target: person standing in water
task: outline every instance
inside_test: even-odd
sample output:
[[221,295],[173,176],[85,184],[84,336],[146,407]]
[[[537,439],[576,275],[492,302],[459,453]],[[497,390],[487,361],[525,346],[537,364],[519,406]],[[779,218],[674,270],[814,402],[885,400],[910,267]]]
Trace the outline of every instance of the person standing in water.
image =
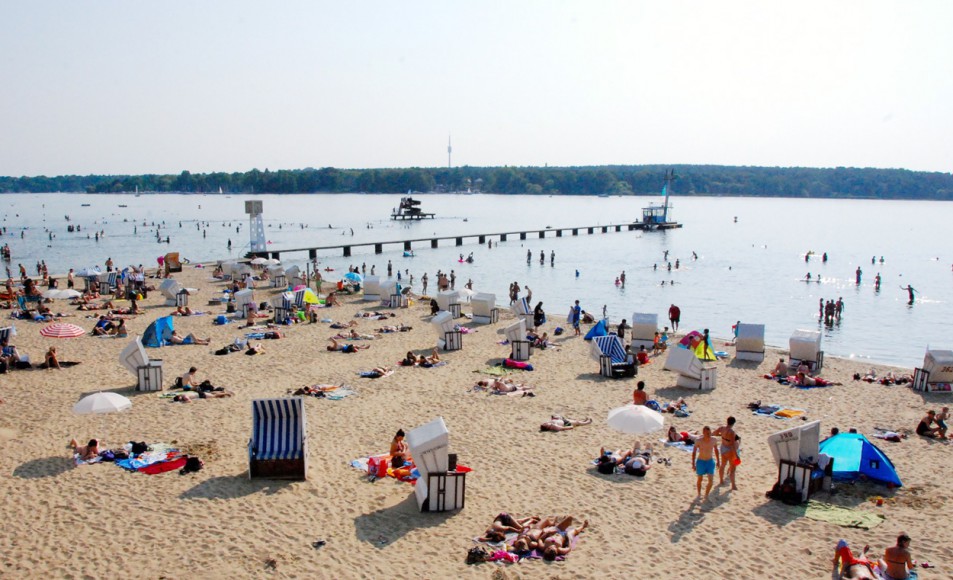
[[856,284],[859,285],[861,284],[862,275],[862,271],[860,267],[858,266],[855,273],[856,279]]
[[914,304],[915,300],[915,292],[918,291],[908,284],[905,288],[901,286],[901,289],[908,292],[908,305]]

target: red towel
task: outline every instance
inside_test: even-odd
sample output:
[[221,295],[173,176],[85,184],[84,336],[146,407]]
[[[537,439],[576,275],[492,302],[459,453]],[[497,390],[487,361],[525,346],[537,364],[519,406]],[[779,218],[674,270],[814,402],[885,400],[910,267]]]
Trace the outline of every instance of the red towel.
[[180,469],[184,467],[187,461],[186,457],[182,456],[172,460],[152,464],[138,469],[138,471],[144,473],[152,475]]

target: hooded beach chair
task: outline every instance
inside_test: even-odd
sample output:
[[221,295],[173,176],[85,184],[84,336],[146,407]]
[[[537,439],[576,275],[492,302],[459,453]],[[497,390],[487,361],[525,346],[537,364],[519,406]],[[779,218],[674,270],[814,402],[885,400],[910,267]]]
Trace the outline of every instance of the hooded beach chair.
[[950,393],[953,383],[953,350],[933,350],[927,349],[922,368],[915,368],[912,387],[916,390],[929,392],[933,391]]
[[405,297],[401,295],[400,284],[394,279],[385,279],[380,282],[380,303],[382,307],[389,307],[398,308],[406,305],[406,301]]
[[289,479],[302,480],[307,479],[308,457],[305,410],[302,397],[292,397],[290,398],[256,399],[252,401],[252,434],[248,445],[249,457],[249,478]]
[[381,290],[380,277],[376,275],[368,275],[364,277],[363,301],[378,301],[381,297]]
[[610,378],[622,376],[634,376],[637,372],[637,367],[628,364],[627,355],[622,340],[615,334],[596,336],[591,339],[590,348],[590,355],[599,362],[601,376]]
[[184,288],[177,280],[171,279],[165,279],[160,283],[159,290],[162,295],[166,298],[166,305],[176,305],[176,298],[179,292]]
[[248,318],[249,314],[249,305],[254,304],[254,291],[251,289],[244,289],[234,293],[235,306],[236,312],[238,312],[242,318]]
[[274,320],[276,324],[286,324],[291,317],[294,294],[289,292],[285,292],[271,298],[270,303],[273,308],[274,314]]
[[526,324],[526,328],[535,328],[533,309],[526,298],[524,297],[518,299],[511,307],[514,314],[519,318],[523,319]]
[[527,332],[525,323],[523,319],[519,319],[505,327],[504,333],[508,341],[511,345],[511,352],[510,359],[518,361],[527,361],[531,357],[532,351],[532,344],[527,339]]
[[10,339],[16,335],[16,330],[15,326],[10,326],[8,327],[0,328],[0,343],[6,342],[9,343]]
[[736,338],[735,342],[736,352],[736,359],[745,361],[762,362],[765,356],[765,344],[764,340],[765,332],[765,326],[762,324],[748,324],[739,322],[736,326]]
[[175,272],[182,272],[182,266],[180,261],[180,257],[178,252],[170,252],[165,255],[164,260],[164,265],[166,273]]
[[805,330],[798,330],[794,332],[789,340],[790,359],[789,364],[791,369],[796,369],[802,362],[806,363],[812,373],[816,373],[820,371],[823,365],[823,360],[824,354],[821,348],[822,335],[819,331]]
[[128,344],[120,354],[119,361],[130,373],[137,377],[136,391],[157,391],[162,390],[163,372],[163,363],[161,359],[150,359],[138,335],[135,340]]
[[705,367],[693,350],[689,348],[678,347],[669,349],[668,354],[663,368],[677,373],[678,375],[676,382],[677,386],[694,389],[708,390],[715,388],[717,368],[713,367]]
[[284,270],[287,283],[294,287],[305,284],[307,282],[302,275],[300,267],[296,265],[293,265]]
[[405,437],[410,454],[420,475],[415,484],[414,491],[420,511],[447,511],[464,508],[465,499],[466,472],[455,472],[455,461],[451,461],[449,450],[449,432],[442,416],[432,421],[410,430]]
[[450,312],[453,318],[458,318],[461,316],[460,293],[455,290],[448,290],[446,291],[439,291],[436,297],[437,304],[440,310]]
[[638,351],[642,345],[648,350],[653,350],[655,334],[659,330],[658,325],[658,315],[653,313],[633,313],[630,323],[631,325],[631,337],[630,346],[633,351]]
[[458,330],[456,330],[452,315],[448,312],[440,311],[430,320],[437,334],[437,347],[444,350],[450,351],[462,349],[462,333]]
[[472,311],[473,317],[473,323],[486,324],[496,323],[498,321],[499,309],[495,307],[496,294],[486,293],[476,293],[471,298]]
[[275,288],[283,288],[287,287],[287,279],[284,268],[282,266],[273,264],[267,267],[266,270],[272,281],[272,286]]

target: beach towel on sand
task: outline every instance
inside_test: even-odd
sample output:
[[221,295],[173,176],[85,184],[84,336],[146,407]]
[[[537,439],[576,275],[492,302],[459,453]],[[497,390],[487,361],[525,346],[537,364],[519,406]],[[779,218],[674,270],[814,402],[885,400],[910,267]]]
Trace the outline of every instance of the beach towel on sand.
[[787,511],[818,521],[823,521],[835,524],[842,527],[857,528],[869,530],[881,524],[886,519],[883,514],[829,504],[813,500],[809,500],[806,505],[786,506]]

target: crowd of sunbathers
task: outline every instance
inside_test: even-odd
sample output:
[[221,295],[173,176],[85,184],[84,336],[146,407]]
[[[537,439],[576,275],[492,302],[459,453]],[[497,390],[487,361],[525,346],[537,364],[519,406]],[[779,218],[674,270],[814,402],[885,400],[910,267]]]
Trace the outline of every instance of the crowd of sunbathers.
[[[588,519],[580,526],[572,528],[573,516],[558,517],[552,516],[546,518],[532,517],[517,519],[504,512],[497,516],[478,541],[495,543],[506,542],[516,556],[512,561],[528,556],[536,551],[544,560],[553,561],[570,553],[573,547],[573,540],[588,527]],[[516,534],[508,539],[508,534]]]
[[858,380],[870,383],[878,383],[884,385],[891,385],[906,384],[912,382],[913,377],[908,374],[902,374],[898,375],[889,370],[883,377],[878,377],[877,373],[875,369],[871,369],[863,375],[856,373],[853,376],[853,380]]
[[799,363],[794,375],[789,375],[789,366],[782,357],[773,370],[771,374],[765,374],[764,378],[774,380],[783,385],[791,385],[803,387],[820,387],[842,385],[842,383],[833,381],[817,376],[812,376],[812,372],[808,364],[803,361]]
[[430,368],[440,363],[440,357],[437,348],[434,348],[430,356],[419,355],[415,355],[412,351],[408,351],[405,356],[399,363],[402,366],[418,366],[426,368]]

